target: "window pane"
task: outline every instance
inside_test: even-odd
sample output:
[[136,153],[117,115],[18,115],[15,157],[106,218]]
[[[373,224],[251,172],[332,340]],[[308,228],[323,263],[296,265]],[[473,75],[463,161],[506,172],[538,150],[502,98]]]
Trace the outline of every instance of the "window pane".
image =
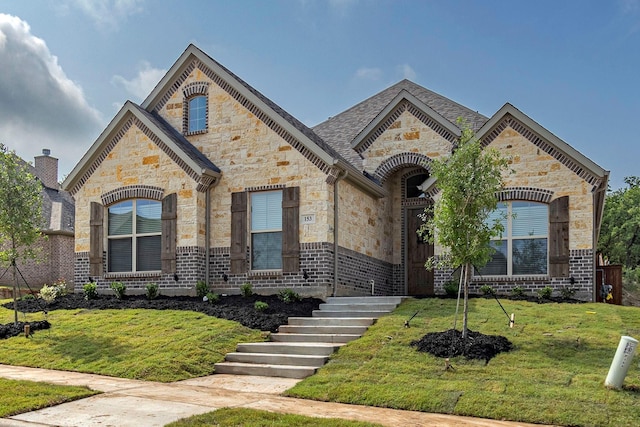
[[120,239],[109,239],[108,244],[108,272],[128,272],[132,271],[132,238],[122,238]]
[[502,225],[504,230],[503,235],[507,234],[507,205],[504,203],[498,203],[497,208],[488,215],[486,224],[492,226],[497,219]]
[[479,269],[479,273],[482,275],[492,276],[505,275],[507,274],[507,240],[501,240],[499,241],[491,241],[490,246],[495,249],[495,251],[492,256],[492,258],[485,267]]
[[513,240],[513,275],[530,275],[547,274],[547,238],[541,239],[523,239]]
[[518,201],[512,203],[512,211],[513,215],[512,222],[512,234],[514,237],[537,236],[547,236],[548,232],[548,208],[545,204],[530,202]]
[[272,230],[282,230],[282,191],[272,191],[270,192],[260,192],[251,194],[251,231]]
[[189,127],[188,125],[189,132],[204,130],[206,126],[206,96],[197,96],[189,101],[188,105],[189,105],[188,117]]
[[149,200],[138,200],[136,204],[136,233],[161,233],[161,202]]
[[109,207],[108,212],[108,233],[110,236],[115,235],[128,235],[132,234],[132,220],[133,202],[130,200]]
[[137,238],[137,271],[154,271],[161,270],[161,236],[148,236],[146,237],[141,237]]
[[252,270],[261,270],[282,269],[282,232],[271,232],[269,233],[257,233],[252,235]]

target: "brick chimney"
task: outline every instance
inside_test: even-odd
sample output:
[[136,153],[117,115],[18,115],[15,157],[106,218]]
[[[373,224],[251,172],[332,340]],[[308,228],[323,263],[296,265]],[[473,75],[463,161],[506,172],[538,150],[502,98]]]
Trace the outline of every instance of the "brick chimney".
[[58,159],[50,156],[50,149],[42,149],[42,156],[35,156],[35,168],[37,176],[45,187],[57,190],[59,189],[58,178]]

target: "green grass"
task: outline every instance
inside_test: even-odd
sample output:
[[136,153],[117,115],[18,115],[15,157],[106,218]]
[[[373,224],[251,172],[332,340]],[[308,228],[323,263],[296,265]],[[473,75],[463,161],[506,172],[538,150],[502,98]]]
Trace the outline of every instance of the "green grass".
[[37,382],[10,380],[0,378],[0,418],[34,410],[98,394],[98,392],[90,390],[84,387],[62,386]]
[[[30,339],[20,336],[2,340],[0,347],[0,361],[5,364],[92,373],[125,378],[169,382],[212,374],[214,363],[224,360],[225,354],[234,350],[238,342],[263,341],[260,332],[244,327],[238,323],[219,319],[199,313],[187,311],[134,310],[56,310],[49,313],[48,319],[52,326],[49,330],[36,331]],[[0,306],[0,323],[13,322],[13,312]],[[28,314],[26,320],[20,313],[20,320],[31,321],[44,319],[42,313]]]
[[[289,396],[329,401],[537,423],[584,426],[635,426],[640,418],[640,370],[637,359],[633,361],[622,391],[607,390],[603,384],[621,335],[630,335],[640,339],[640,312],[638,308],[596,304],[539,304],[524,302],[502,301],[507,311],[516,313],[516,327],[510,330],[507,317],[493,299],[472,299],[470,303],[469,328],[475,331],[506,336],[516,347],[512,352],[500,354],[488,363],[457,358],[452,360],[455,371],[444,371],[444,360],[416,350],[408,344],[428,333],[449,329],[453,327],[454,300],[425,299],[407,301],[392,314],[379,319],[362,338],[342,347],[319,373],[303,381],[287,392]],[[409,328],[403,328],[404,322],[417,312]]]
[[164,427],[204,427],[208,426],[225,427],[234,427],[238,426],[249,427],[312,427],[372,427],[380,425],[369,423],[329,418],[318,418],[287,414],[280,414],[260,410],[237,408],[224,408],[208,413],[194,416],[168,424]]

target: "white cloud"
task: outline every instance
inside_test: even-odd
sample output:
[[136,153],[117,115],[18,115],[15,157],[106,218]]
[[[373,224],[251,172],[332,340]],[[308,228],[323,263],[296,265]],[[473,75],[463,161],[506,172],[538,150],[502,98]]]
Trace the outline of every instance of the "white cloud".
[[413,69],[412,67],[407,64],[402,64],[398,66],[397,65],[397,70],[403,79],[414,80],[416,79],[417,75],[417,74]]
[[358,79],[375,81],[379,80],[382,76],[382,70],[378,68],[372,68],[362,67],[356,71],[356,76]]
[[64,11],[74,7],[79,9],[93,20],[97,27],[103,30],[113,30],[118,28],[120,22],[129,16],[142,12],[143,8],[142,6],[145,0],[68,0],[58,6],[59,11]]
[[139,68],[138,73],[135,77],[129,80],[119,75],[114,76],[112,79],[112,84],[123,88],[130,94],[134,96],[139,100],[143,100],[147,96],[166,73],[166,70],[153,68],[151,66],[148,62],[142,62]]
[[0,62],[2,69],[0,76],[0,141],[28,161],[33,161],[33,157],[41,153],[42,148],[50,148],[53,156],[60,159],[60,174],[68,173],[97,136],[104,124],[99,112],[88,105],[81,87],[66,76],[56,57],[49,50],[45,41],[31,34],[29,25],[18,17],[0,13]]

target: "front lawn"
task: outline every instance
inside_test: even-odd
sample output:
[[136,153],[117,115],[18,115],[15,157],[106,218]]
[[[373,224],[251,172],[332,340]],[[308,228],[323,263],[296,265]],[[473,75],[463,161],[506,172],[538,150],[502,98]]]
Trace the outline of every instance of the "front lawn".
[[[452,329],[455,300],[437,299],[409,300],[402,304],[393,314],[380,318],[364,337],[341,348],[317,375],[307,378],[286,393],[290,396],[329,401],[547,424],[579,426],[636,426],[640,417],[640,370],[636,355],[621,391],[608,390],[603,385],[621,335],[629,335],[640,339],[640,309],[631,307],[622,307],[603,304],[542,304],[520,301],[501,301],[509,313],[516,312],[516,327],[509,330],[507,317],[495,300],[478,298],[470,301],[470,329],[486,334],[506,336],[516,347],[512,352],[500,354],[485,365],[484,361],[468,361],[461,357],[452,359],[453,370],[445,370],[445,360],[415,350],[410,343],[430,332]],[[417,312],[408,329],[402,325]]]

